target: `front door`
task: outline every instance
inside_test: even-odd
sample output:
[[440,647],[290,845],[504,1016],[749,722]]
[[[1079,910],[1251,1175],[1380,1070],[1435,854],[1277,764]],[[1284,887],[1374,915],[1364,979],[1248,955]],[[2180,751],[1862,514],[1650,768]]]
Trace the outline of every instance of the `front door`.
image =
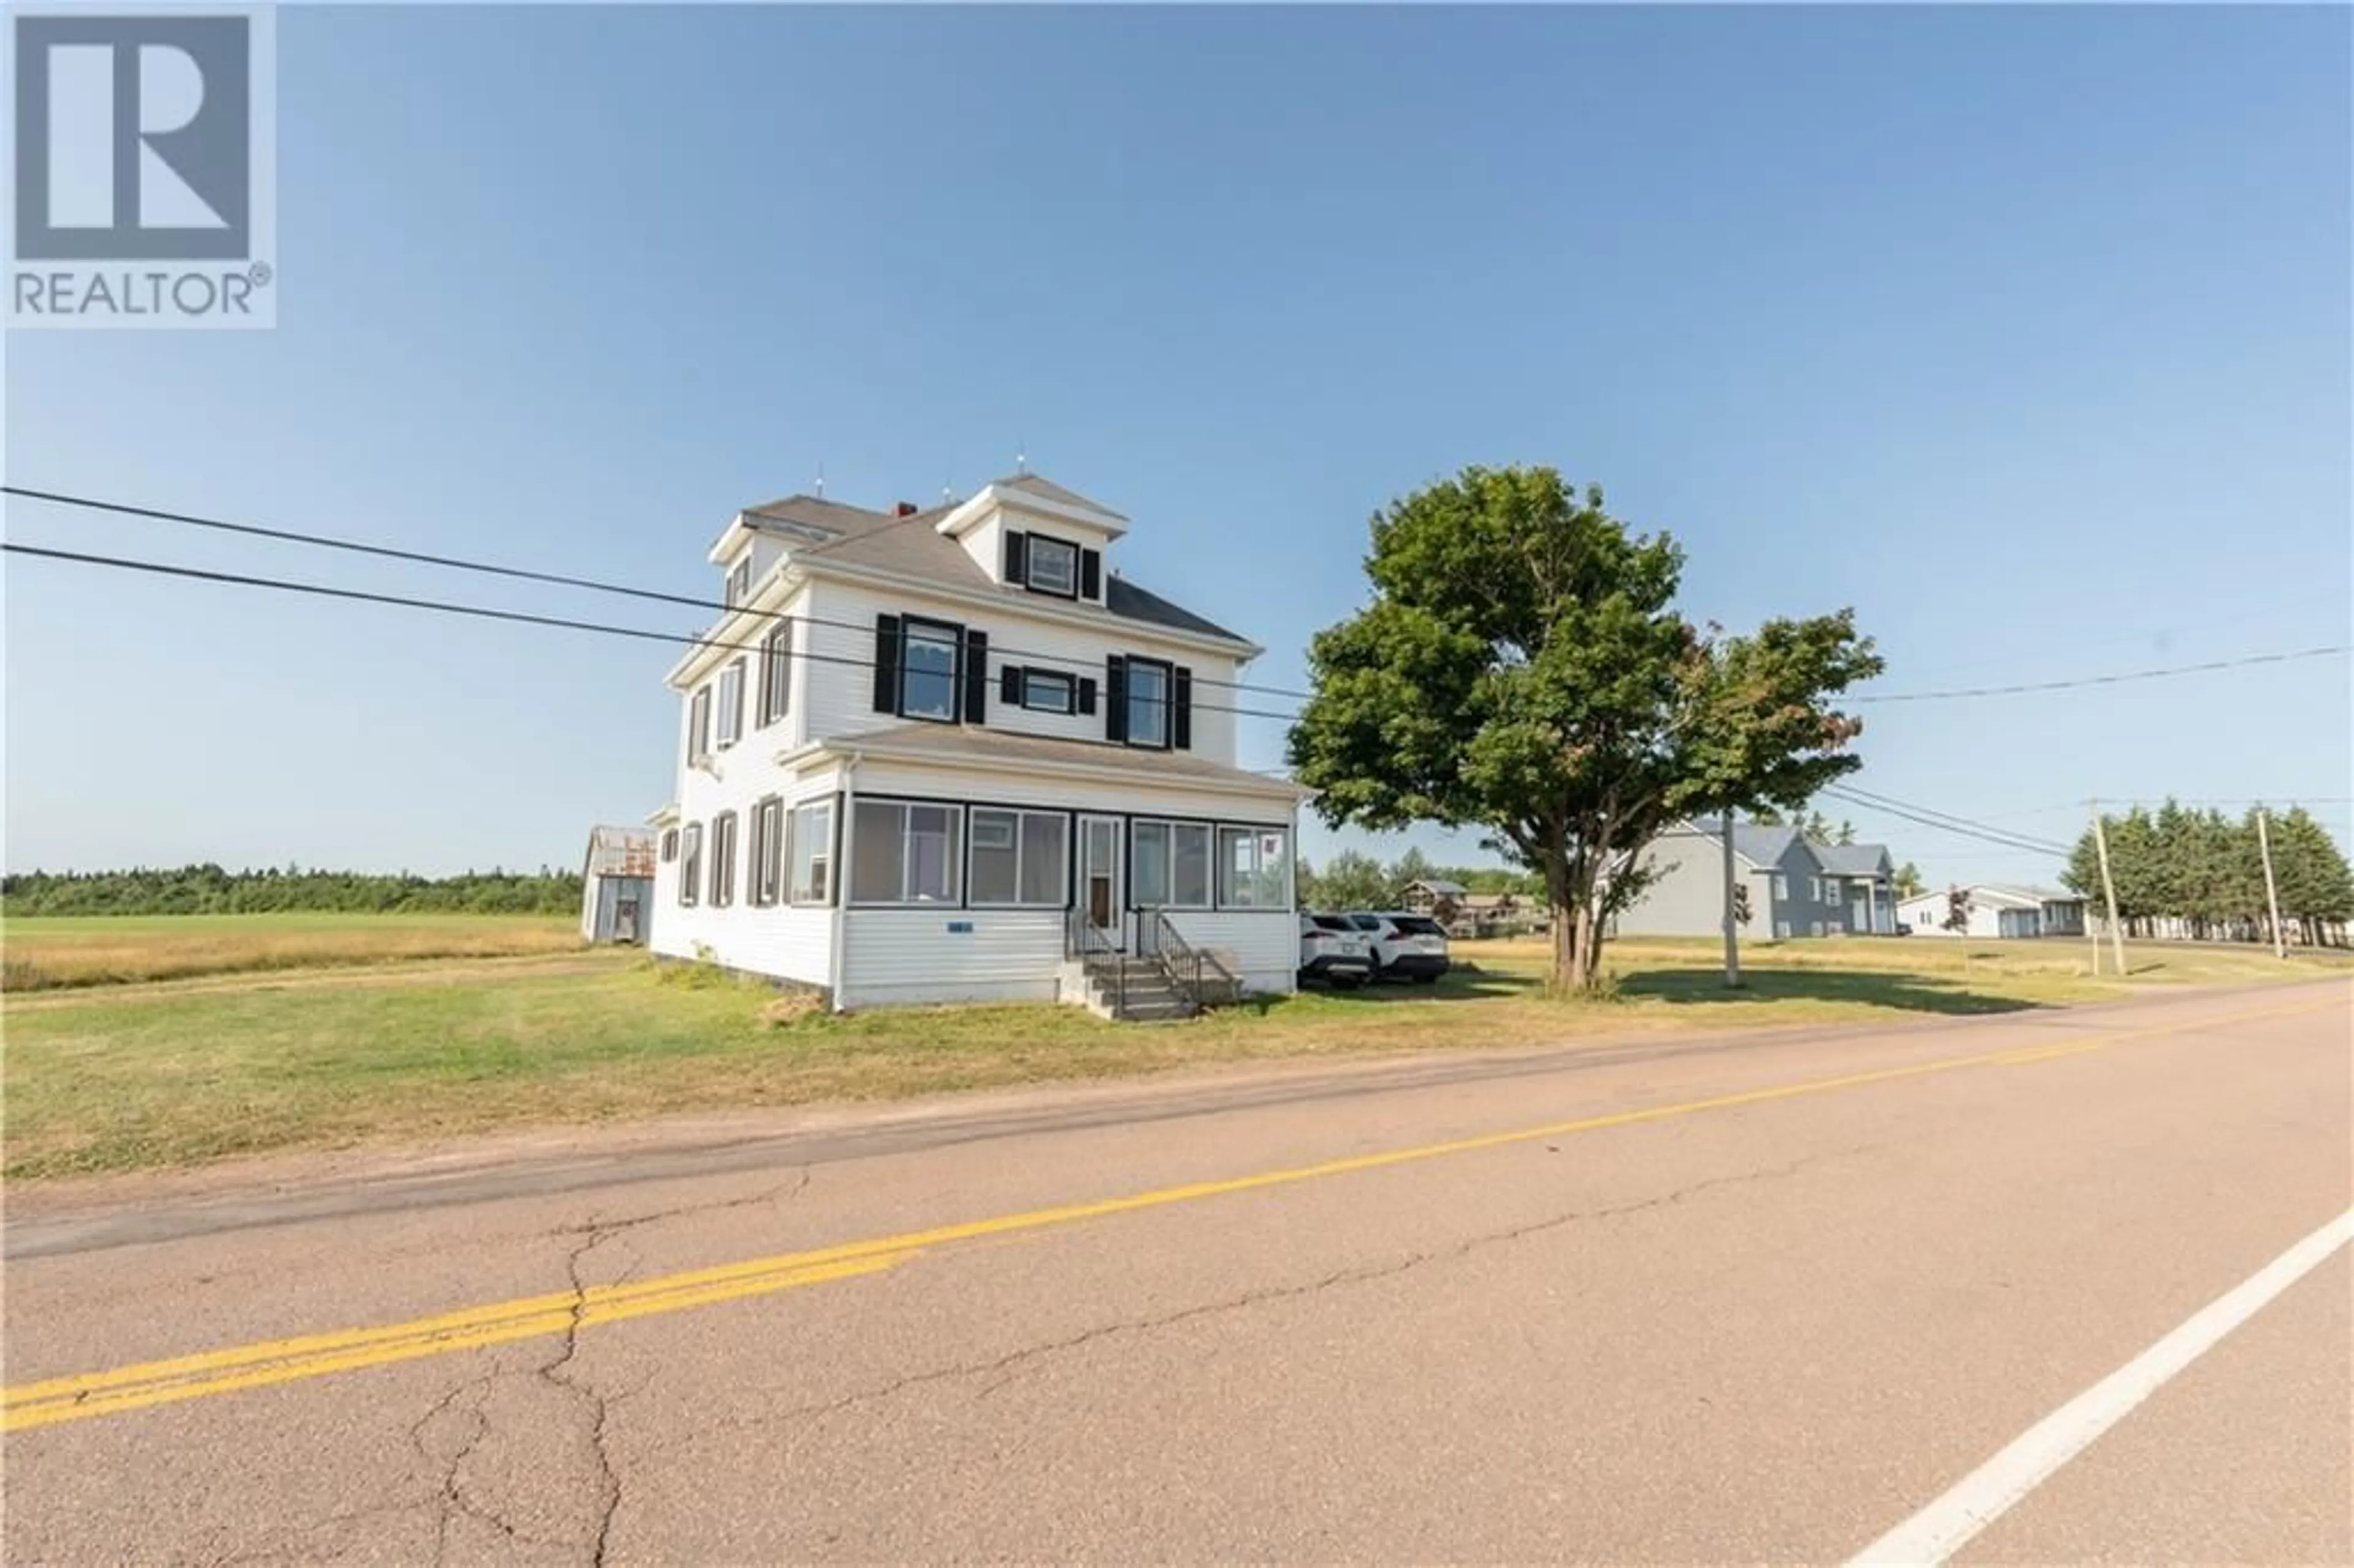
[[632,896],[616,900],[614,940],[632,944],[638,940],[638,921],[639,901]]
[[1118,937],[1121,925],[1121,819],[1104,816],[1083,816],[1079,819],[1078,898],[1091,926]]

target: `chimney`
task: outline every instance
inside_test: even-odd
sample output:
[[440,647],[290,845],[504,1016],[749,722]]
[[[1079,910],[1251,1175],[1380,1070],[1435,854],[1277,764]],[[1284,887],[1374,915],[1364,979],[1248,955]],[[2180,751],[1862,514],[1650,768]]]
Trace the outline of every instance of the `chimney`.
[[903,501],[896,503],[896,516],[903,518],[917,514],[920,509],[916,503]]

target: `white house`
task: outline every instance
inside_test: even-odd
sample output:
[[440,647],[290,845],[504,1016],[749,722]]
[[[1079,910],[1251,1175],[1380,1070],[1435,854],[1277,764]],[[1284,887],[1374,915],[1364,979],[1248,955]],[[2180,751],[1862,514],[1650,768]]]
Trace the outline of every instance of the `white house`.
[[1988,938],[2084,935],[2085,906],[2081,895],[2061,890],[2022,885],[1980,884],[1963,888],[1969,900],[1965,931],[1956,933],[1946,926],[1951,911],[1950,889],[1934,890],[1901,902],[1897,915],[1916,935]]
[[1113,565],[1127,519],[1044,478],[1021,473],[951,505],[880,513],[801,494],[739,513],[709,552],[731,609],[667,675],[683,712],[675,800],[649,819],[659,831],[652,948],[821,988],[840,1009],[915,1001],[1066,1000],[1133,1014],[1190,1011],[1204,986],[1290,991],[1297,959],[1292,873],[1299,789],[1235,767],[1235,678],[1259,646],[1129,581]]

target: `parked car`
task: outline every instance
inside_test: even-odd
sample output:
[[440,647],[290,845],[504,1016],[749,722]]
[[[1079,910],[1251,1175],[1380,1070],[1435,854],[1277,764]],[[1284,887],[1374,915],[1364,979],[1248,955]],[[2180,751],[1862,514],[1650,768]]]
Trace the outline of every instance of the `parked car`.
[[1374,979],[1376,966],[1373,938],[1359,930],[1348,916],[1302,913],[1299,916],[1299,959],[1298,978],[1303,982],[1320,981],[1340,989],[1351,989]]
[[1429,916],[1405,912],[1352,912],[1348,918],[1371,939],[1376,979],[1405,980],[1426,984],[1434,982],[1450,968],[1448,943],[1444,928]]

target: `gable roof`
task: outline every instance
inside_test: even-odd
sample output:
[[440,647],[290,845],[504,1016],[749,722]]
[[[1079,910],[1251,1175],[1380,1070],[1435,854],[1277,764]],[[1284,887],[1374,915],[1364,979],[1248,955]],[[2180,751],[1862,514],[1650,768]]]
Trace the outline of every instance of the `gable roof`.
[[1419,887],[1437,896],[1461,898],[1469,892],[1464,885],[1450,880],[1439,879],[1420,879],[1408,885]]
[[[836,561],[927,578],[966,591],[1003,591],[1003,588],[957,540],[940,535],[934,525],[955,508],[945,504],[902,516],[875,512],[805,494],[795,494],[744,510],[740,521],[749,529],[786,539],[800,562]],[[1103,609],[1114,618],[1249,645],[1249,640],[1113,572],[1106,576]],[[1033,474],[1000,485],[1020,484],[1035,493],[1119,515]],[[824,530],[829,538],[812,541],[806,533],[811,528]],[[1075,607],[1083,611],[1096,608],[1082,602]]]
[[1838,875],[1864,876],[1875,875],[1893,861],[1884,844],[1815,844],[1811,846],[1826,873]]
[[[1787,825],[1769,825],[1737,821],[1733,827],[1734,846],[1737,854],[1760,866],[1777,864],[1800,835],[1797,828]],[[1702,834],[1714,840],[1720,835],[1703,827]]]

